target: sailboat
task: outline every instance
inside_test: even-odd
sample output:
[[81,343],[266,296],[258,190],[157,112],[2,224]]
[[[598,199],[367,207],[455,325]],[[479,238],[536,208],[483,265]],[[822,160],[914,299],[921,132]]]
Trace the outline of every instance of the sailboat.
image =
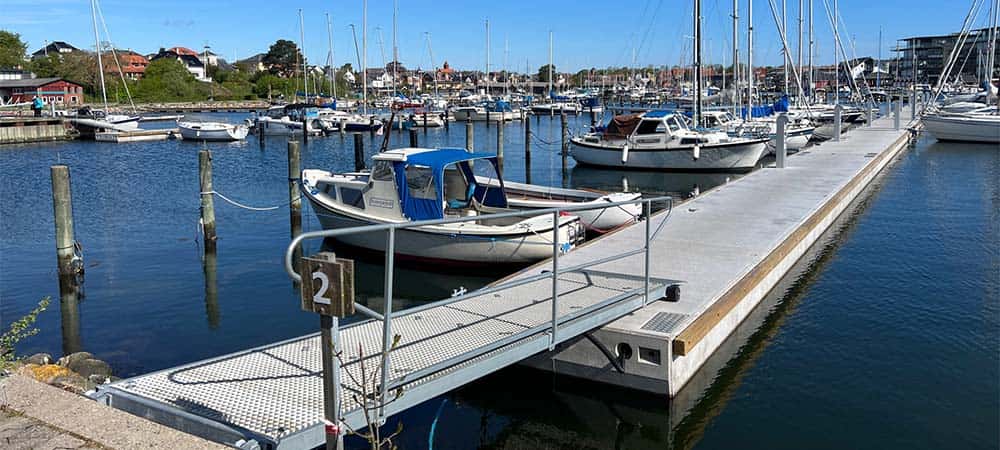
[[135,131],[139,129],[138,124],[140,119],[139,115],[125,115],[108,112],[107,91],[104,76],[104,69],[101,55],[102,45],[100,41],[97,18],[98,12],[96,0],[91,0],[92,16],[99,79],[104,109],[97,109],[86,106],[78,110],[71,121],[80,133],[81,137],[88,138],[96,138],[98,134],[110,132],[122,132]]
[[678,114],[664,111],[650,111],[645,113],[614,116],[605,128],[596,130],[571,140],[575,147],[570,154],[578,163],[603,166],[669,170],[751,170],[763,155],[770,137],[764,136],[751,137],[741,136],[731,136],[723,130],[708,130],[701,128],[702,115],[701,38],[701,0],[694,1],[694,96],[693,126],[689,127],[684,117]]

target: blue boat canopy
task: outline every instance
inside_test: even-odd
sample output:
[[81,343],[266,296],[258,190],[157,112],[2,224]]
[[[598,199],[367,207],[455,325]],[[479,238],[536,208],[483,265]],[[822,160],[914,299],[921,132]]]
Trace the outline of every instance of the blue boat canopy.
[[464,199],[466,203],[474,200],[486,206],[502,208],[508,207],[502,179],[497,175],[501,187],[480,185],[476,180],[470,161],[479,160],[489,161],[492,166],[494,175],[498,173],[496,156],[488,153],[470,153],[464,149],[452,148],[440,149],[407,154],[405,161],[392,161],[395,181],[403,214],[411,220],[430,220],[443,218],[445,205],[444,192],[444,173],[446,168],[454,165],[463,173],[469,187]]

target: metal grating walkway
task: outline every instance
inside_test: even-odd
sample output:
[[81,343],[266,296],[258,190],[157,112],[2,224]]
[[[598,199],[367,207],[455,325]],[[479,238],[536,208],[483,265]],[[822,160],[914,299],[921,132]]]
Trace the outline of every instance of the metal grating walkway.
[[[95,396],[111,405],[214,440],[242,446],[252,440],[266,448],[309,448],[323,443],[320,338],[315,334],[100,386]],[[551,280],[547,278],[493,292],[471,293],[459,300],[393,318],[393,333],[402,336],[397,348],[392,352],[388,386],[401,386],[405,394],[386,408],[390,415],[547,349],[551,343]],[[585,270],[560,274],[556,343],[571,339],[643,307],[643,278]],[[359,373],[362,363],[371,374],[381,362],[378,353],[382,347],[382,324],[378,321],[367,321],[343,327],[340,332],[344,357],[341,380],[348,392],[362,390],[345,372]],[[342,397],[342,406],[346,422],[356,429],[365,425],[361,410],[348,394]],[[666,281],[653,279],[650,299],[662,298]],[[359,344],[364,350],[365,360],[358,361]],[[374,384],[367,386],[369,393],[375,389]]]

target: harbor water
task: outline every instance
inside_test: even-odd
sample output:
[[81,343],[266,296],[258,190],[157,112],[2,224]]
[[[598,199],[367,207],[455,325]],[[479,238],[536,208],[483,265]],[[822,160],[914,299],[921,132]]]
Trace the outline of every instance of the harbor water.
[[[408,410],[389,424],[403,423],[400,448],[730,448],[749,444],[761,448],[998,448],[1000,417],[1000,151],[988,145],[940,143],[924,136],[890,166],[855,208],[856,215],[843,221],[737,333],[739,337],[677,401],[514,367]],[[88,351],[109,362],[118,376],[128,377],[317,331],[317,317],[299,310],[298,293],[281,267],[289,236],[285,137],[269,137],[262,148],[253,137],[244,143],[173,142],[106,144],[83,141],[0,147],[0,323],[5,325],[31,310],[43,296],[52,296],[52,306],[38,317],[39,334],[21,342],[18,353]],[[740,174],[698,174],[621,171],[561,165],[559,117],[530,118],[533,132],[530,181],[537,184],[687,196],[736,179]],[[76,238],[82,245],[86,273],[82,299],[60,301],[55,258],[49,166],[66,163],[71,171]],[[507,274],[407,267],[396,269],[396,309],[450,296],[456,289],[475,289]],[[216,199],[218,254],[214,261],[204,261],[198,228],[198,149],[212,149],[215,190],[245,205],[278,208],[253,212]],[[302,149],[302,167],[344,171],[354,169],[352,136],[312,137]],[[526,182],[523,123],[513,122],[504,128],[505,179]],[[382,264],[361,260],[356,270],[359,300],[377,307],[382,289]],[[465,124],[452,124],[450,129],[417,130],[421,147],[465,147]],[[476,151],[496,151],[496,125],[475,124]],[[308,205],[303,207],[303,230],[321,228]],[[406,144],[408,134],[388,131],[390,149]],[[580,131],[590,124],[587,115],[569,118],[571,131]],[[384,137],[364,135],[369,157]],[[245,116],[232,113],[224,117],[236,122]]]

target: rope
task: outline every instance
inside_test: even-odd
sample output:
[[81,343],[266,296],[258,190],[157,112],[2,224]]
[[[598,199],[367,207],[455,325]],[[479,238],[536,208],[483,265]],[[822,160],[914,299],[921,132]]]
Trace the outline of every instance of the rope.
[[301,199],[301,195],[295,199],[285,203],[276,206],[262,207],[255,207],[246,205],[231,199],[220,193],[213,190],[214,191],[200,192],[201,195],[215,195],[234,206],[253,211],[272,211],[281,208]]

